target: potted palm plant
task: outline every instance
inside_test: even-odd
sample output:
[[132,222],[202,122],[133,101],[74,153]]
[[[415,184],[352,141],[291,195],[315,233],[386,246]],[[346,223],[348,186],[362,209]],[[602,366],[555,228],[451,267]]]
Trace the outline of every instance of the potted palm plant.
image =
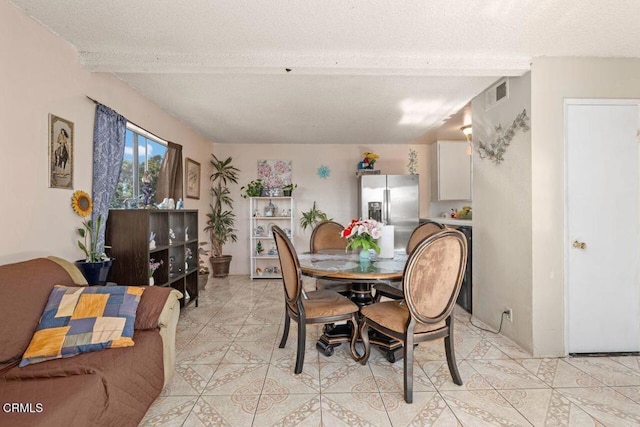
[[313,228],[321,222],[326,221],[331,221],[332,219],[327,216],[327,214],[320,210],[316,206],[315,200],[311,209],[306,212],[302,211],[302,217],[300,220],[300,225],[304,231],[309,227]]
[[210,177],[213,202],[210,206],[211,210],[207,215],[207,225],[204,230],[209,232],[211,244],[210,260],[213,277],[226,277],[229,272],[229,268],[232,256],[222,254],[223,246],[229,241],[236,242],[237,238],[234,227],[235,215],[232,210],[233,204],[228,185],[232,183],[237,184],[239,170],[231,164],[233,159],[229,157],[225,160],[220,160],[213,154],[210,162],[213,167],[213,172]]

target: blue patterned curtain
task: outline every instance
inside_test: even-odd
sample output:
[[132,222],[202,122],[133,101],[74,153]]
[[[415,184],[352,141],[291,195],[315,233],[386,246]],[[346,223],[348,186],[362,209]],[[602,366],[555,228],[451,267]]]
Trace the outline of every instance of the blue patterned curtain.
[[93,175],[92,191],[93,205],[92,219],[95,225],[99,215],[102,219],[98,237],[96,250],[100,253],[104,252],[105,238],[105,227],[111,200],[115,193],[123,160],[125,141],[126,119],[113,110],[99,103],[96,108],[94,132]]

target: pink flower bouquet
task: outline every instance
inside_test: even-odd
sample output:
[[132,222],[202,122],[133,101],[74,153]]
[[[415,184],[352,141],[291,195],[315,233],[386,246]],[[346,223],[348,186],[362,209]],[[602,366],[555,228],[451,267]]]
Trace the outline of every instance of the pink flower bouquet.
[[354,220],[340,233],[342,237],[347,239],[348,241],[346,248],[355,250],[360,247],[364,250],[374,249],[378,254],[381,250],[375,241],[381,236],[381,224],[374,220]]

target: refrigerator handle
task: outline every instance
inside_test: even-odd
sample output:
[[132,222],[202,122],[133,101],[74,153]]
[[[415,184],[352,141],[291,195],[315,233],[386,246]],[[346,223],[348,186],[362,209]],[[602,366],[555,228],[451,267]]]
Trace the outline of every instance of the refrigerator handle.
[[384,192],[384,205],[383,222],[388,225],[390,221],[391,210],[390,207],[390,201],[391,197],[390,193],[391,189],[385,189]]

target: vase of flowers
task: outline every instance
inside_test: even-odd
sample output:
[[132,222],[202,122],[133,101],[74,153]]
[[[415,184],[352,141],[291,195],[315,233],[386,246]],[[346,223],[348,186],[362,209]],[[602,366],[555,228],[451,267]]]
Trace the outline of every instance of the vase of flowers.
[[378,253],[380,252],[380,248],[376,242],[379,237],[380,239],[382,227],[380,223],[374,220],[354,220],[340,233],[342,237],[347,239],[346,249],[356,250],[360,247],[360,260],[365,261],[370,259],[370,254],[369,249],[373,249]]
[[152,258],[149,261],[148,276],[149,274],[149,285],[152,286],[156,283],[155,282],[153,276],[154,273],[163,263],[162,259],[157,262]]
[[98,235],[101,225],[102,219],[101,215],[97,216],[95,223],[90,217],[92,212],[93,206],[91,197],[84,191],[79,190],[74,192],[71,201],[72,207],[75,213],[83,218],[82,227],[77,229],[77,233],[83,239],[77,241],[78,247],[85,253],[85,259],[74,262],[80,269],[90,285],[105,285],[107,280],[108,273],[112,265],[113,261],[103,252],[98,252]]
[[370,169],[370,170],[374,169],[374,165],[380,156],[376,154],[371,152],[364,152],[363,154],[364,158],[363,159],[358,165],[358,169]]

